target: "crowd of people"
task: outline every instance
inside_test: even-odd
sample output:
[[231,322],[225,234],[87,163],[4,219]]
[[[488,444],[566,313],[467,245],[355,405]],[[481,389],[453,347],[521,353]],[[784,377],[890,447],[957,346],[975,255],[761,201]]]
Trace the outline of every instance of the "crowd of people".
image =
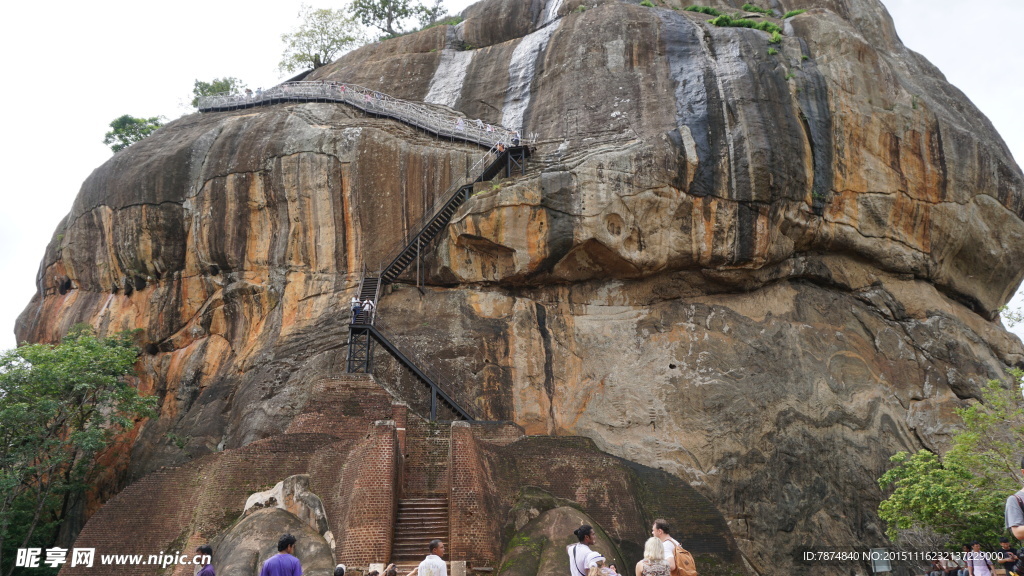
[[[670,534],[669,524],[663,519],[657,519],[652,526],[652,537],[646,540],[643,559],[636,564],[634,576],[696,576],[696,570],[677,572],[677,562],[680,558],[692,570],[692,558]],[[614,564],[608,563],[604,555],[590,547],[596,543],[596,532],[592,526],[584,524],[573,532],[579,542],[568,546],[570,576],[620,576]],[[277,544],[278,552],[263,562],[259,576],[302,576],[301,562],[295,555],[296,537],[290,534],[283,534]],[[447,565],[443,558],[446,550],[444,542],[435,538],[428,543],[428,553],[420,564],[404,576],[448,576]],[[198,576],[216,576],[212,563],[213,553],[211,546],[199,546],[196,551],[210,561],[198,571]],[[399,576],[394,563],[387,565],[382,574],[375,570],[365,576]],[[346,566],[338,563],[333,576],[345,576]]]
[[995,575],[1018,576],[1024,576],[1024,548],[1013,549],[1008,538],[999,538],[999,549],[993,553],[982,551],[982,543],[977,541],[963,545],[961,554],[951,554],[946,557],[932,561],[927,576],[991,576]]
[[[652,526],[652,536],[645,542],[644,557],[635,565],[635,576],[669,576],[673,573],[686,574],[688,568],[694,574],[692,558],[670,534],[670,526],[665,519],[656,519]],[[569,558],[570,576],[615,576],[619,575],[614,564],[608,564],[606,558],[600,553],[591,549],[596,540],[596,534],[592,526],[584,524],[573,532],[579,542],[566,547]],[[685,561],[688,566],[678,566]]]

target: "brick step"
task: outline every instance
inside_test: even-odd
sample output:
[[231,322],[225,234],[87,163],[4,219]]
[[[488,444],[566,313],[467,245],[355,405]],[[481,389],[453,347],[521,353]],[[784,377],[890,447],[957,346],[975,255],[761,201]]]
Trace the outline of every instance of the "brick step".
[[448,525],[439,522],[438,524],[430,526],[396,526],[395,533],[395,539],[400,539],[417,538],[424,534],[444,532],[448,530]]
[[394,540],[405,540],[418,538],[422,535],[429,534],[435,534],[447,532],[449,528],[446,524],[439,524],[437,525],[429,526],[397,528],[394,534]]
[[430,540],[437,539],[445,540],[447,535],[443,533],[425,533],[416,537],[409,537],[405,540],[397,541],[393,544],[392,550],[397,553],[404,553],[408,552],[423,553],[423,552]]
[[447,506],[447,498],[436,498],[438,499],[425,500],[412,502],[405,500],[398,500],[398,508],[407,508],[413,510],[422,508],[425,509],[430,509]]
[[447,515],[448,510],[448,506],[439,506],[435,507],[400,508],[398,512],[399,515],[406,514],[414,517],[423,516],[428,516],[440,514],[443,515]]
[[440,515],[428,517],[408,517],[400,516],[397,520],[395,528],[397,530],[400,526],[404,528],[429,527],[433,528],[439,525],[446,525],[448,522],[448,514]]
[[448,525],[448,519],[446,515],[445,517],[432,518],[421,522],[404,522],[400,521],[396,523],[395,530],[397,534],[400,530],[403,533],[420,529],[427,530],[434,530]]

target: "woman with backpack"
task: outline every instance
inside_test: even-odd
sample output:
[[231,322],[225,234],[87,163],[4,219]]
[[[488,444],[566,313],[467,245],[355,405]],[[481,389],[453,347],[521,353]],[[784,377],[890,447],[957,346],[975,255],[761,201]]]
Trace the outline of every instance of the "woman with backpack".
[[662,542],[657,537],[651,537],[645,543],[643,559],[636,564],[635,572],[637,576],[669,576],[670,570],[668,565],[665,560]]

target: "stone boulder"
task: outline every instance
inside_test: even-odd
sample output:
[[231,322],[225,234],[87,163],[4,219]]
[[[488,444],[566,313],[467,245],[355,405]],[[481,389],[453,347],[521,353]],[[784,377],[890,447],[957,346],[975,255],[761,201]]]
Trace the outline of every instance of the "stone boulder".
[[542,512],[527,524],[515,532],[504,554],[498,572],[499,576],[564,576],[567,564],[567,546],[578,542],[572,532],[582,524],[589,524],[595,527],[596,543],[591,548],[605,556],[607,564],[614,564],[621,573],[627,574],[624,561],[615,546],[597,523],[577,508],[570,506],[560,506]]
[[211,542],[214,552],[213,563],[219,576],[251,576],[258,573],[264,561],[277,553],[277,542],[281,535],[289,533],[296,537],[295,556],[302,562],[303,573],[312,576],[331,576],[335,566],[332,550],[327,541],[303,520],[281,508],[267,508],[249,514],[230,527],[224,534]]

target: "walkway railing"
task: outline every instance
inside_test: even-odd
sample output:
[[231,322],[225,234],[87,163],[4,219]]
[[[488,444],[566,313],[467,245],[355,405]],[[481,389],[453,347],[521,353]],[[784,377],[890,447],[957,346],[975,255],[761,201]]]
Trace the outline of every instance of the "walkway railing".
[[[408,358],[414,362],[416,367],[429,381],[424,383],[442,393],[450,399],[445,401],[450,403],[454,411],[466,419],[472,420],[476,419],[470,408],[475,405],[472,398],[468,397],[463,394],[456,392],[456,384],[466,378],[460,376],[453,370],[432,365],[426,362],[421,358]],[[406,340],[399,331],[393,329],[378,317],[374,328],[393,343],[397,345],[396,335],[398,340]],[[436,411],[432,410],[431,420],[436,419]],[[403,349],[407,350],[411,348],[406,341]]]
[[348,104],[369,113],[390,117],[440,136],[474,143],[490,148],[501,144],[507,147],[520,145],[520,134],[502,127],[442,112],[433,107],[392,97],[377,91],[353,84],[318,81],[297,81],[284,83],[264,91],[258,91],[251,96],[244,94],[222,94],[200,97],[198,107],[201,112],[227,111],[288,102],[335,102]]
[[410,236],[403,244],[393,249],[378,260],[377,272],[378,276],[384,273],[389,265],[410,245],[415,241],[417,236],[424,228],[452,198],[461,188],[470,185],[479,180],[483,171],[500,157],[496,147],[492,147],[477,160],[465,173],[453,179],[447,189],[437,197],[433,205],[424,208],[423,214],[414,222],[410,223],[408,228]]

